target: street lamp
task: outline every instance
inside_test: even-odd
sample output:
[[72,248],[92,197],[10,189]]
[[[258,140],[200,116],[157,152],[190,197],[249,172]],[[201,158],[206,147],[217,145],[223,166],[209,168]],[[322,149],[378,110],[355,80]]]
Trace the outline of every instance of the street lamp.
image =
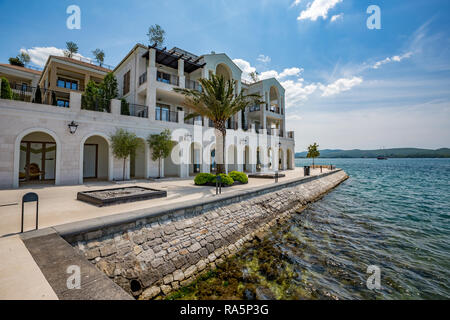
[[68,125],[68,126],[71,134],[75,134],[79,125],[73,121]]

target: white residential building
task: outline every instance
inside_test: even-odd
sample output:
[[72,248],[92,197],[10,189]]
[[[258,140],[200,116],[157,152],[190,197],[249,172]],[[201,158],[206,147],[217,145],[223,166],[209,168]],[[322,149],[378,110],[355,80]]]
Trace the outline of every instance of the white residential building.
[[[199,78],[207,78],[212,74],[219,74],[234,82],[236,90],[244,89],[248,93],[259,93],[265,104],[251,106],[228,121],[225,151],[226,167],[228,171],[236,170],[249,172],[294,169],[294,132],[286,132],[284,89],[276,79],[269,79],[250,84],[241,81],[242,72],[226,54],[208,54],[197,56],[177,48],[169,51],[137,44],[113,71],[119,83],[119,95],[128,102],[128,110],[122,110],[120,100],[112,100],[110,108],[102,112],[82,109],[82,93],[77,90],[70,90],[69,107],[62,108],[56,106],[20,101],[0,99],[0,188],[15,188],[27,183],[81,184],[91,179],[102,180],[122,180],[122,161],[112,155],[109,136],[119,128],[134,132],[143,142],[141,148],[127,161],[126,172],[127,178],[146,178],[157,177],[160,166],[164,176],[188,177],[200,172],[211,172],[215,167],[215,134],[209,119],[183,120],[190,111],[183,107],[183,96],[172,89],[177,87],[201,90],[198,82]],[[146,142],[148,135],[159,133],[169,128],[176,145],[170,156],[159,163],[151,160],[151,150]]]

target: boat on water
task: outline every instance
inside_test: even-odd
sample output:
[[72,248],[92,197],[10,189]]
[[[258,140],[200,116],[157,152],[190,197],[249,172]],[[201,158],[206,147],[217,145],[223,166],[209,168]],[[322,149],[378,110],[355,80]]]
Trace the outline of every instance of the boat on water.
[[383,155],[377,156],[377,160],[387,160],[388,158],[385,154],[385,149],[383,146],[382,150],[383,152],[381,153],[385,155]]

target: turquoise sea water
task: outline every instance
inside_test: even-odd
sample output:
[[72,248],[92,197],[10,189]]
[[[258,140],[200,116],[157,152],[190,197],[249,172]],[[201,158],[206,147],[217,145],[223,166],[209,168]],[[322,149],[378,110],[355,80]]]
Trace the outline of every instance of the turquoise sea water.
[[[450,159],[391,159],[384,161],[373,159],[318,159],[315,164],[333,164],[347,172],[351,178],[320,200],[313,204],[300,215],[294,217],[286,228],[272,233],[269,240],[283,253],[283,258],[297,274],[292,280],[293,286],[299,286],[314,292],[316,298],[332,297],[342,299],[450,299]],[[366,288],[367,265],[377,265],[381,271],[381,289],[373,291]],[[311,165],[311,159],[296,159],[296,166]]]

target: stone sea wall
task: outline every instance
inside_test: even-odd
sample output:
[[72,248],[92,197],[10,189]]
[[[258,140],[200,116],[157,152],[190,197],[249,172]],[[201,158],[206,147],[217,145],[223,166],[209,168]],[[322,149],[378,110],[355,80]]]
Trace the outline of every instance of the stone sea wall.
[[136,226],[92,239],[92,237],[80,239],[73,243],[87,258],[116,283],[135,297],[141,299],[150,299],[166,295],[182,286],[188,285],[201,274],[214,268],[226,258],[236,253],[247,241],[251,241],[260,233],[285,220],[299,208],[317,199],[348,178],[344,171],[338,170],[331,174],[296,185],[230,204],[219,204],[203,211],[175,216],[162,216],[150,223]]

